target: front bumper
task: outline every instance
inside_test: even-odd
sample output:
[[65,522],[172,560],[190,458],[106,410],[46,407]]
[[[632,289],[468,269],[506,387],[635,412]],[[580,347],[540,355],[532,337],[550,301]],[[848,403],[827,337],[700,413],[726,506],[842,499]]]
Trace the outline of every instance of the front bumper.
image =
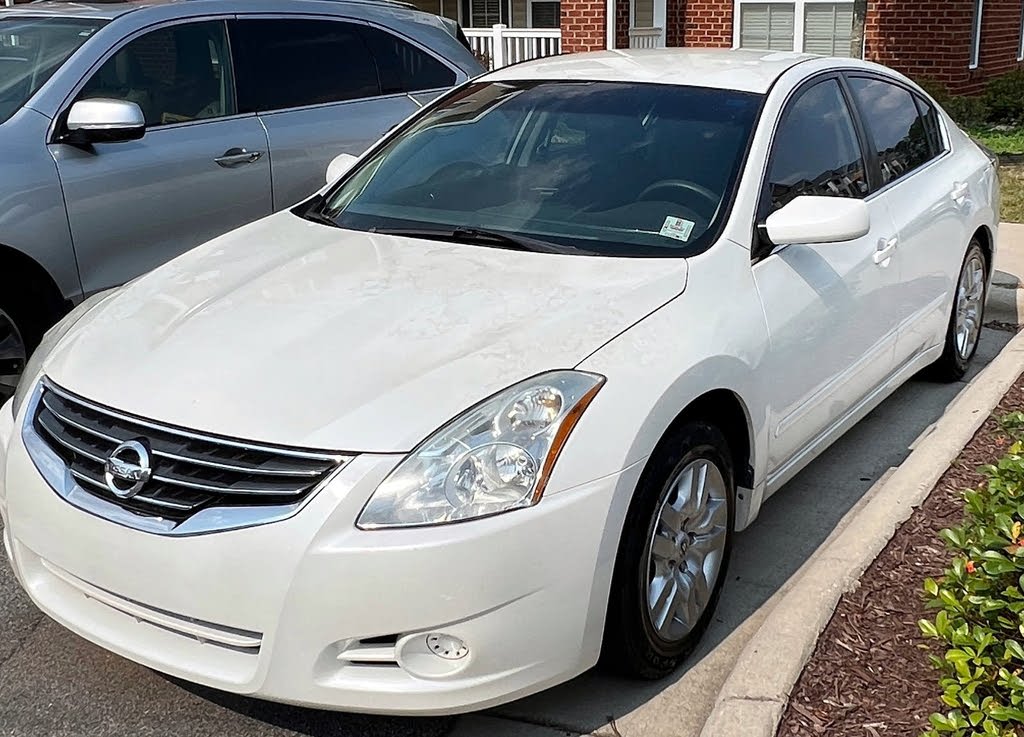
[[[375,713],[442,714],[482,708],[523,696],[572,677],[594,664],[598,656],[618,529],[608,521],[617,489],[635,485],[639,467],[548,497],[535,507],[473,522],[431,528],[365,532],[352,525],[368,496],[399,460],[396,456],[359,456],[292,518],[258,527],[190,537],[166,537],[127,528],[83,512],[60,498],[40,476],[13,427],[9,406],[0,411],[0,508],[5,518],[4,537],[19,581],[39,608],[71,630],[108,649],[159,671],[224,690],[296,704]],[[469,654],[458,660],[444,659],[428,650],[425,637],[435,632],[465,641]]]

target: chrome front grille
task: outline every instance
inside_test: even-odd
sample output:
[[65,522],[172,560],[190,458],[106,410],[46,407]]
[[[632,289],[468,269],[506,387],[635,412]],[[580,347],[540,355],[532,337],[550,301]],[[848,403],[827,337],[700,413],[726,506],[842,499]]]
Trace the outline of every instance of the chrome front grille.
[[[76,484],[91,495],[142,517],[156,517],[172,526],[183,523],[203,510],[262,507],[289,507],[300,503],[326,478],[347,461],[351,456],[270,446],[199,433],[146,420],[92,403],[47,381],[42,385],[32,418],[32,428],[39,438],[64,464]],[[105,477],[105,464],[119,444],[133,440],[143,442],[149,450],[152,476],[139,492],[129,498],[113,493]]]

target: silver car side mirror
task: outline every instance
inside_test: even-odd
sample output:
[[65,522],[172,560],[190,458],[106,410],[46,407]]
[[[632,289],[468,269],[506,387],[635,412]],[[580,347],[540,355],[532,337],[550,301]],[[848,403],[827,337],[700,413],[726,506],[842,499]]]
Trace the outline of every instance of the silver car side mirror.
[[359,158],[347,153],[342,153],[333,159],[328,166],[326,174],[326,184],[332,184],[348,171]]
[[139,105],[133,102],[121,100],[98,98],[78,101],[73,104],[68,114],[66,126],[68,133],[65,137],[67,143],[106,143],[136,140],[143,137],[145,130],[145,117]]

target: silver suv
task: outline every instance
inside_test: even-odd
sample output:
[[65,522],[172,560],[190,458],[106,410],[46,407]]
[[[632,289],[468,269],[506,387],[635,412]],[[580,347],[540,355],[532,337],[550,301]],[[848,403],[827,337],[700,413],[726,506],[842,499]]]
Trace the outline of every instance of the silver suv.
[[350,0],[143,0],[136,2],[42,2],[0,10],[0,404],[13,389],[25,360],[47,327],[84,296],[124,282],[217,235],[295,203],[321,187],[329,161],[341,153],[357,154],[440,92],[483,71],[457,28],[440,18],[393,3]]

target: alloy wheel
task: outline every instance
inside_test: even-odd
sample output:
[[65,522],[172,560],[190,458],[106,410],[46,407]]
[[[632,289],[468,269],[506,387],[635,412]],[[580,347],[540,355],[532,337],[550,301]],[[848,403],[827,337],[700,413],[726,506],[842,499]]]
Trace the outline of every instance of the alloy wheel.
[[674,643],[682,640],[695,628],[710,603],[722,565],[727,540],[728,504],[726,484],[719,468],[708,459],[698,459],[680,469],[669,483],[655,521],[646,556],[648,567],[646,594],[650,621],[661,640]]
[[957,289],[954,333],[957,352],[962,359],[967,359],[973,354],[980,335],[985,287],[985,268],[983,257],[977,253],[973,253],[964,264],[960,277]]
[[21,334],[14,322],[4,311],[0,309],[0,404],[7,401],[13,395],[27,360],[27,349]]

